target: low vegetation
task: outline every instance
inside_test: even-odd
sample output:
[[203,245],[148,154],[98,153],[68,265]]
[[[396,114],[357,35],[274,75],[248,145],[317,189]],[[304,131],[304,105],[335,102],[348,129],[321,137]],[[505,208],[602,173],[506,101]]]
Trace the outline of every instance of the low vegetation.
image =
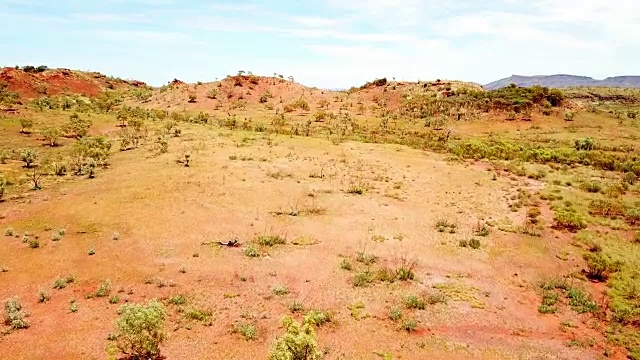
[[23,309],[23,306],[18,298],[12,298],[5,301],[4,306],[4,324],[9,327],[10,330],[14,330],[25,329],[30,326],[26,319],[28,315]]
[[122,306],[119,310],[119,317],[116,324],[116,331],[113,337],[117,344],[118,349],[124,354],[133,358],[140,359],[148,359],[157,358],[160,353],[160,347],[167,337],[164,331],[164,325],[167,315],[166,311],[161,303],[153,300],[145,304],[129,304]]
[[300,324],[290,317],[284,317],[281,322],[285,330],[285,334],[276,339],[270,348],[268,358],[270,360],[316,360],[321,359],[322,354],[318,347],[315,332],[312,325],[304,323]]

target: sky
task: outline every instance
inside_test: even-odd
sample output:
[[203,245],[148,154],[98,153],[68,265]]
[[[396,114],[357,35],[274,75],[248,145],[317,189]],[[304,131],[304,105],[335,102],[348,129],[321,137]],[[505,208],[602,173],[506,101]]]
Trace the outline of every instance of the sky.
[[245,70],[261,75],[281,74],[305,85],[323,88],[349,88],[380,77],[408,81],[443,79],[471,81],[483,84],[512,75],[539,75],[564,73],[602,78],[618,75],[640,75],[640,1],[636,0],[291,0],[274,1],[260,0],[93,0],[0,0],[0,66],[35,65],[97,71],[113,76],[144,81],[157,87],[175,78],[188,82],[211,81]]

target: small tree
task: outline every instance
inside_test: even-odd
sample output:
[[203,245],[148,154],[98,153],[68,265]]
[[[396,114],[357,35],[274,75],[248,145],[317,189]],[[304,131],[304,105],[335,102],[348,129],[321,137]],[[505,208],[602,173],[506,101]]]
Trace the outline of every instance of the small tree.
[[110,154],[110,150],[112,145],[111,140],[105,136],[99,136],[95,137],[85,137],[74,143],[72,151],[72,156],[81,158],[80,163],[84,163],[87,159],[91,158],[95,161],[97,165],[104,166],[107,164],[107,160]]
[[40,182],[43,175],[42,173],[38,171],[35,168],[31,170],[33,171],[27,173],[26,176],[33,184],[32,190],[40,190],[42,189],[41,184]]
[[156,146],[160,154],[167,153],[168,151],[169,144],[167,139],[164,136],[160,135],[156,138]]
[[70,116],[70,118],[63,128],[66,132],[70,134],[74,137],[79,138],[86,136],[88,133],[88,131],[92,124],[92,121],[87,119],[82,119],[76,112]]
[[125,109],[120,109],[116,115],[116,119],[120,122],[119,126],[121,127],[125,127],[129,117],[128,111]]
[[566,111],[564,115],[565,122],[566,121],[573,121],[575,119],[576,113],[573,111]]
[[144,126],[144,119],[136,117],[129,119],[128,124],[130,126],[137,132],[140,132]]
[[20,133],[27,134],[31,132],[29,131],[33,128],[34,124],[34,123],[33,119],[27,118],[21,118],[20,120],[20,124],[21,128]]
[[62,176],[66,175],[67,171],[67,165],[64,161],[58,160],[59,161],[54,161],[49,164],[52,173],[57,176]]
[[31,168],[33,164],[37,159],[38,158],[38,154],[34,149],[28,148],[24,148],[19,151],[20,160],[24,162],[26,168]]
[[271,360],[315,360],[320,359],[322,354],[318,349],[315,332],[311,324],[307,323],[301,325],[292,318],[288,316],[282,319],[282,324],[286,330],[285,334],[274,342],[270,349],[268,359]]
[[150,359],[157,358],[160,353],[160,346],[166,338],[166,335],[163,328],[167,314],[163,305],[155,300],[151,300],[147,305],[141,304],[130,304],[122,306],[119,310],[120,315],[117,321],[115,338],[119,350],[135,359]]
[[96,162],[93,158],[89,158],[84,162],[83,166],[82,173],[85,174],[91,179],[95,177]]
[[46,126],[41,130],[41,134],[47,143],[52,147],[58,146],[59,144],[59,139],[61,135],[61,131],[56,127],[50,126]]
[[120,132],[120,137],[121,141],[120,146],[120,151],[124,151],[128,150],[132,148],[136,148],[139,146],[140,140],[142,136],[141,132],[126,128],[123,128]]
[[329,101],[325,99],[322,99],[318,102],[318,106],[322,109],[328,109],[330,105],[330,103]]
[[210,99],[216,99],[219,94],[219,90],[215,88],[212,88],[207,92],[206,97]]

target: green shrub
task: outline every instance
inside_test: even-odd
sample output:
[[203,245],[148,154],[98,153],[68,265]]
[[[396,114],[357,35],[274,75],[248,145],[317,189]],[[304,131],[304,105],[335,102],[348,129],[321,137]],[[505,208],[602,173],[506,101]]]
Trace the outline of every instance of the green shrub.
[[213,314],[210,310],[206,309],[202,309],[190,308],[192,309],[188,309],[184,314],[184,317],[187,319],[197,321],[204,322],[210,319]]
[[243,323],[235,323],[233,332],[239,334],[245,338],[245,340],[255,340],[257,337],[257,329],[254,325]]
[[557,312],[557,308],[555,307],[542,304],[538,307],[538,309],[539,313],[544,314],[553,314]]
[[280,235],[276,235],[264,234],[265,235],[260,235],[255,238],[256,242],[261,245],[266,246],[273,247],[271,246],[286,244],[286,238]]
[[12,152],[8,150],[0,150],[0,164],[6,164],[6,161],[12,158]]
[[558,294],[549,290],[543,292],[542,302],[539,308],[539,312],[543,314],[551,314],[556,312],[557,310],[555,306],[559,298]]
[[404,330],[408,332],[412,332],[416,330],[418,326],[418,322],[416,320],[412,319],[407,319],[403,324],[402,326]]
[[598,308],[597,304],[593,301],[590,295],[583,290],[575,288],[571,288],[567,290],[567,296],[569,299],[569,304],[573,310],[579,313],[592,312],[597,312]]
[[552,278],[543,282],[540,283],[540,288],[546,292],[549,291],[558,289],[565,290],[569,289],[569,284],[565,278],[561,278],[557,277],[559,278]]
[[219,94],[219,90],[216,88],[212,88],[207,92],[206,97],[210,99],[216,99]]
[[575,144],[574,146],[576,150],[584,150],[588,151],[593,150],[594,146],[594,141],[592,138],[588,137],[587,138],[575,140]]
[[478,249],[481,247],[481,243],[480,240],[473,238],[469,240],[469,247],[473,249]]
[[455,223],[451,222],[446,219],[439,219],[436,223],[435,228],[440,232],[447,232],[452,233],[452,234],[456,232],[457,226]]
[[24,319],[29,315],[23,311],[23,308],[18,298],[12,298],[5,301],[4,308],[4,324],[8,326],[13,330],[24,329],[28,328],[31,325]]
[[626,183],[630,185],[634,185],[638,179],[636,174],[632,172],[626,172],[623,177],[623,181]]
[[88,119],[82,119],[76,112],[70,116],[69,120],[65,123],[63,127],[64,131],[70,134],[74,137],[79,138],[86,136],[88,133],[88,131],[92,124],[92,121]]
[[580,188],[588,192],[593,193],[598,193],[602,191],[602,184],[596,181],[586,181],[580,184]]
[[283,296],[289,294],[290,291],[289,291],[288,287],[287,287],[283,285],[274,285],[271,289],[272,294],[276,295],[277,296]]
[[289,310],[293,313],[303,312],[305,309],[303,302],[295,300],[289,305]]
[[322,354],[318,349],[315,332],[310,324],[299,324],[292,318],[287,316],[282,319],[282,324],[285,329],[285,334],[274,342],[270,348],[268,358],[270,360],[321,360]]
[[115,295],[114,295],[109,298],[109,303],[112,304],[119,304],[121,300],[119,296]]
[[85,168],[89,161],[93,161],[97,166],[106,166],[112,145],[112,141],[107,136],[101,135],[102,136],[88,137],[83,137],[73,144],[72,150],[73,162],[73,169],[77,175],[86,174]]
[[359,195],[363,195],[366,191],[366,187],[362,184],[351,184],[347,190],[347,193],[352,194]]
[[363,252],[358,252],[356,256],[356,261],[368,266],[374,264],[378,261],[378,257],[372,254],[367,253]]
[[10,237],[14,236],[14,230],[10,227],[9,227],[5,229],[4,234],[5,236]]
[[57,290],[60,290],[66,288],[68,284],[70,284],[74,282],[75,281],[74,277],[70,275],[65,278],[59,278],[54,281],[53,288]]
[[115,341],[116,339],[118,349],[126,355],[130,356],[136,359],[149,359],[158,357],[160,353],[160,346],[166,338],[164,330],[164,324],[167,314],[162,304],[152,299],[148,304],[131,304],[123,305],[119,310],[119,316],[116,325]]
[[40,247],[40,243],[38,239],[34,238],[29,238],[27,241],[28,246],[33,249],[36,249]]
[[28,134],[33,127],[35,122],[34,121],[33,119],[24,117],[20,119],[20,126],[21,128],[20,133]]
[[577,213],[574,209],[570,208],[562,208],[555,211],[554,218],[555,223],[555,227],[568,230],[574,232],[583,229],[587,227],[587,223],[583,216]]
[[20,161],[24,162],[26,168],[31,168],[32,166],[38,158],[38,154],[34,149],[28,148],[23,148],[19,150],[19,157]]
[[486,224],[478,223],[474,229],[475,236],[486,237],[490,234],[490,231]]
[[396,270],[396,274],[397,278],[401,281],[405,281],[414,280],[415,278],[415,274],[413,270],[413,266],[402,265],[397,269]]
[[183,305],[186,303],[186,299],[185,296],[181,295],[176,295],[169,299],[168,303],[175,305]]
[[70,313],[74,313],[78,312],[79,308],[78,309],[78,304],[77,300],[73,299],[70,303],[69,309]]
[[601,252],[595,253],[588,253],[584,254],[583,258],[587,261],[587,276],[593,279],[601,281],[605,281],[613,274],[621,270],[622,266],[622,262],[618,260],[614,260],[609,257]]
[[564,115],[564,116],[565,121],[573,121],[575,119],[576,113],[577,112],[571,111],[566,111]]
[[401,319],[402,317],[402,312],[400,309],[396,308],[392,308],[389,313],[389,319],[391,319],[393,321],[397,321]]
[[637,203],[633,206],[627,206],[625,210],[625,216],[626,220],[632,224],[636,224],[640,223],[640,204]]
[[447,297],[443,294],[439,292],[434,292],[429,294],[428,294],[426,298],[426,302],[430,305],[442,304],[446,304],[447,302]]
[[96,297],[105,297],[109,295],[111,290],[111,285],[109,280],[107,280],[103,282],[96,291],[95,294]]
[[48,145],[52,147],[55,147],[59,145],[59,140],[62,135],[62,133],[60,129],[56,127],[52,126],[45,126],[45,127],[41,129],[40,133]]
[[416,295],[410,294],[412,295],[408,295],[405,299],[405,306],[410,309],[414,309],[423,310],[426,308],[426,303],[424,299],[423,298]]
[[40,290],[38,294],[38,302],[40,303],[44,303],[48,302],[51,298],[50,294],[44,290]]
[[340,266],[340,268],[347,271],[351,271],[353,270],[353,266],[349,260],[345,258],[341,261]]
[[314,326],[319,327],[323,325],[332,321],[332,315],[330,312],[318,310],[311,310],[303,317],[303,324],[306,324]]
[[261,255],[259,249],[252,245],[248,245],[244,250],[245,257],[246,256],[252,258],[260,257]]
[[365,287],[371,284],[372,283],[374,279],[373,274],[369,271],[364,271],[355,275],[353,279],[353,286],[356,287]]
[[390,268],[386,267],[382,267],[375,272],[375,279],[384,282],[392,283],[399,279],[396,271],[392,271]]
[[589,207],[589,214],[602,217],[613,218],[613,219],[624,216],[625,210],[624,204],[618,201],[611,200],[605,199],[595,199],[590,202]]

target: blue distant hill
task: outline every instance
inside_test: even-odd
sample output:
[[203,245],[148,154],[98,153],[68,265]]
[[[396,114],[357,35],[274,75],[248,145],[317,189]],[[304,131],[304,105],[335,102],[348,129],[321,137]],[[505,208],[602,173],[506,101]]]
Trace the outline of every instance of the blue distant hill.
[[582,87],[612,87],[635,88],[640,88],[640,76],[623,76],[609,77],[603,80],[597,80],[590,77],[561,74],[556,75],[542,76],[524,76],[516,75],[484,85],[484,89],[493,90],[508,86],[513,83],[521,87],[528,87],[538,85],[553,88]]

